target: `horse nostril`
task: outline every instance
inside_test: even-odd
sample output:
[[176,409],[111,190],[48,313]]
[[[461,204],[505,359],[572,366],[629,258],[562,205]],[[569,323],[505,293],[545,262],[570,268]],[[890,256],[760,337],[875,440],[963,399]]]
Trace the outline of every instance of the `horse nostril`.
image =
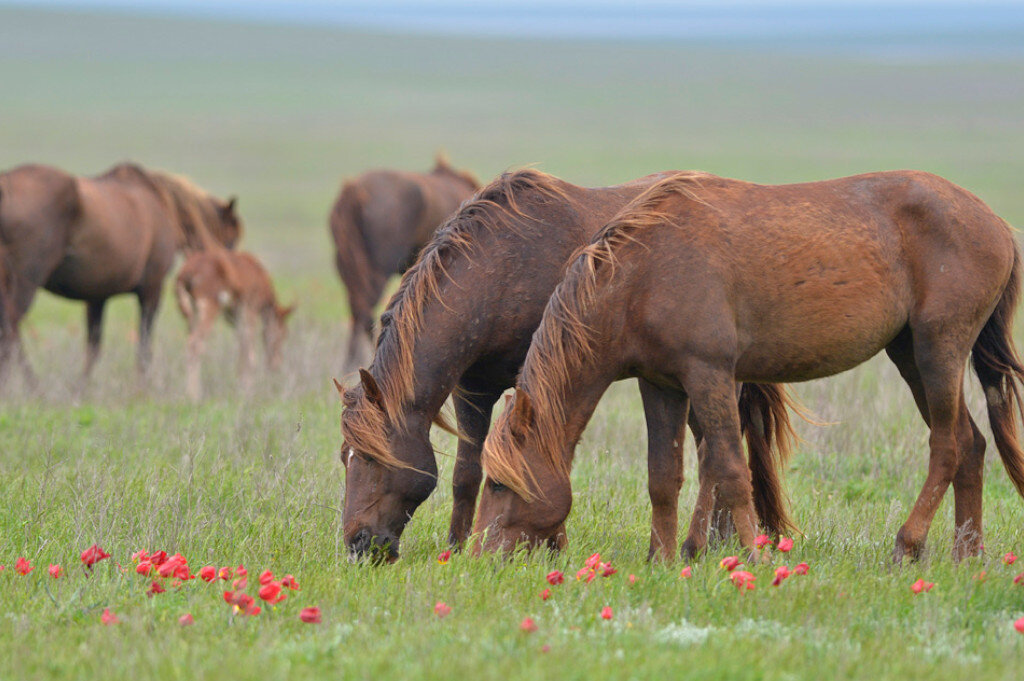
[[373,538],[369,530],[364,528],[358,531],[353,537],[349,545],[350,549],[357,554],[361,555],[370,550]]

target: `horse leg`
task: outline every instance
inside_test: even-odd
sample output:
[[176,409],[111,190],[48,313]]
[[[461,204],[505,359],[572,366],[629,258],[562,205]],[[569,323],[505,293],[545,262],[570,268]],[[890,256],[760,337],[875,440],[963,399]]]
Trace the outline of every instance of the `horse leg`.
[[86,356],[82,379],[82,385],[88,382],[99,355],[102,332],[102,325],[104,309],[106,300],[102,299],[86,302],[87,341]]
[[[961,387],[959,398],[960,407],[957,422],[957,436],[961,458],[953,482],[955,505],[955,540],[953,553],[955,560],[980,553],[982,546],[982,505],[983,467],[986,444],[983,436],[967,409]],[[900,334],[885,350],[912,391],[916,404],[924,422],[930,427],[929,409],[923,383],[914,356],[912,337],[908,329]]]
[[161,293],[161,287],[157,285],[140,289],[137,294],[139,299],[140,309],[139,336],[137,355],[137,369],[140,377],[147,377],[152,357],[152,329],[159,306]]
[[656,555],[667,562],[675,560],[678,540],[678,500],[684,478],[683,469],[683,447],[686,430],[686,416],[689,410],[688,396],[676,390],[663,389],[640,378],[638,382],[644,407],[648,436],[648,481],[652,510],[651,533],[648,560],[652,560]]
[[935,328],[912,329],[914,363],[917,369],[930,431],[929,444],[930,453],[927,477],[908,519],[898,532],[894,552],[894,561],[901,562],[906,555],[916,560],[922,553],[930,525],[946,491],[956,475],[959,465],[959,450],[958,425],[961,420],[969,428],[969,420],[962,419],[963,401],[963,366],[967,351],[960,352],[960,345],[969,349],[969,344],[959,344],[953,334],[941,327]]
[[255,331],[257,319],[254,310],[244,305],[238,312],[237,332],[239,341],[238,373],[242,386],[247,388],[251,385],[253,372],[256,364]]
[[220,312],[219,304],[211,300],[201,298],[194,301],[194,306],[188,316],[189,332],[187,343],[186,372],[186,391],[191,401],[198,402],[201,398],[201,366],[202,356],[205,351],[205,342]]
[[448,540],[453,547],[461,547],[471,532],[476,503],[482,479],[480,459],[483,443],[489,429],[493,407],[501,393],[458,391],[453,396],[457,422],[460,431],[465,437],[459,439],[453,474],[453,505]]
[[693,557],[702,551],[707,543],[711,512],[717,499],[723,508],[731,512],[733,525],[742,545],[755,555],[754,539],[759,525],[753,503],[751,478],[741,443],[740,419],[736,397],[736,386],[732,374],[708,367],[702,367],[691,372],[686,384],[696,418],[701,427],[706,451],[699,463],[700,489],[688,535],[683,547],[683,557]]

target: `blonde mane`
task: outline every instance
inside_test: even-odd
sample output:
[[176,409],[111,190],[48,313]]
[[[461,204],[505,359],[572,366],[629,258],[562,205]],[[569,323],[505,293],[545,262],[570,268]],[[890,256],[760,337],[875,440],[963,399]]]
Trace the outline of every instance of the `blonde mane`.
[[[529,435],[554,472],[568,478],[573,459],[563,457],[565,412],[564,404],[566,392],[586,363],[592,359],[595,348],[592,330],[585,322],[600,289],[614,274],[619,251],[625,244],[638,243],[637,232],[668,223],[670,216],[662,210],[667,199],[677,196],[704,204],[698,195],[702,180],[713,177],[705,173],[688,171],[676,173],[652,186],[625,207],[603,227],[588,245],[577,251],[563,279],[550,298],[541,323],[534,335],[517,383],[530,398],[534,418]],[[506,408],[489,435],[482,454],[482,464],[487,475],[508,487],[527,500],[535,498],[536,478],[521,456],[521,444],[512,432],[510,418],[515,403],[515,399]]]
[[[377,379],[384,405],[384,413],[369,402],[360,390],[354,388],[345,391],[342,398],[345,409],[342,420],[342,434],[350,446],[386,465],[400,467],[402,463],[390,453],[385,432],[385,414],[392,424],[399,425],[404,421],[404,405],[414,397],[414,354],[417,338],[422,330],[424,309],[433,302],[444,304],[441,289],[443,279],[447,277],[447,266],[457,257],[470,257],[477,245],[481,233],[510,228],[506,219],[530,219],[521,209],[516,197],[522,192],[531,191],[546,200],[569,200],[555,177],[535,170],[525,169],[505,173],[480,190],[445,223],[421,252],[415,264],[404,275],[397,290],[385,309],[370,371]],[[434,417],[434,424],[454,434],[459,435],[442,412]]]

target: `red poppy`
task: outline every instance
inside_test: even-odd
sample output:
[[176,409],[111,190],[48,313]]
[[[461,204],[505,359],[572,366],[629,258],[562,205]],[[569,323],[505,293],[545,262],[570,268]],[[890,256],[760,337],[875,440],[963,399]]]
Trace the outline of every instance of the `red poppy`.
[[300,620],[305,623],[317,624],[321,623],[321,610],[317,607],[306,607],[301,610],[299,616]]
[[438,555],[437,560],[438,564],[443,565],[447,564],[451,557],[451,550],[447,550],[442,552]]
[[546,579],[549,584],[554,585],[558,585],[564,583],[564,575],[561,571],[555,570],[547,574]]
[[282,586],[294,590],[298,590],[300,589],[299,585],[295,579],[291,574],[286,574],[282,580]]
[[692,571],[691,566],[687,565],[681,570],[680,575],[681,578],[688,579],[692,576]]
[[97,543],[82,551],[80,558],[85,567],[91,569],[93,565],[100,561],[110,558],[110,554],[105,552]]
[[247,570],[244,566],[240,564],[235,570],[235,574],[241,577],[246,576],[248,574]]
[[604,606],[600,612],[600,618],[607,620],[611,620],[613,617],[613,609],[609,606]]
[[148,560],[149,556],[147,552],[143,550],[141,550],[132,554],[131,557],[132,561],[137,563],[142,562]]
[[273,581],[273,574],[270,570],[266,570],[258,576],[258,581],[260,585],[265,585]]
[[1004,555],[1002,559],[1005,564],[1010,565],[1014,564],[1018,558],[1013,552],[1009,552]]
[[14,568],[19,574],[23,575],[27,575],[35,569],[28,560],[23,557],[20,557],[16,560]]
[[795,566],[792,572],[797,575],[807,575],[809,572],[809,566],[806,562],[802,562]]
[[722,559],[720,562],[721,567],[730,572],[734,570],[738,567],[743,564],[737,556],[729,556]]
[[226,603],[234,605],[235,600],[235,592],[231,591],[223,591],[223,598]]
[[537,631],[537,626],[533,619],[528,616],[521,621],[520,625],[520,629],[525,632],[530,633]]
[[233,581],[232,585],[234,589],[239,590],[244,590],[247,586],[247,577],[239,577]]
[[118,623],[120,621],[116,615],[107,608],[106,607],[101,615],[101,622],[105,625],[110,625]]
[[1024,585],[1024,572],[1021,573],[1014,577],[1013,582],[1016,585]]
[[286,594],[281,593],[282,591],[282,586],[280,582],[272,581],[261,587],[258,593],[259,597],[270,604],[275,604],[280,602],[287,598]]
[[549,599],[551,596],[551,592],[550,588],[545,588],[540,594],[540,598],[545,601]]
[[201,568],[198,574],[201,579],[206,582],[209,583],[217,579],[217,570],[213,565],[208,565]]
[[147,592],[147,595],[151,597],[156,594],[163,593],[167,590],[158,582],[154,580]]
[[922,579],[919,579],[910,586],[911,590],[914,594],[918,594],[929,591],[934,587],[934,583],[928,582]]
[[218,571],[218,577],[225,581],[230,580],[233,576],[233,570],[229,567],[221,567]]
[[599,566],[599,570],[601,573],[602,577],[609,577],[617,573],[617,569],[612,567],[611,563],[601,563]]
[[434,607],[434,612],[438,617],[442,619],[451,613],[452,609],[449,605],[439,600]]
[[576,581],[584,581],[587,583],[592,582],[596,574],[594,569],[587,567],[583,567],[577,572],[576,577]]
[[781,552],[785,553],[791,551],[794,545],[793,539],[785,537],[779,539],[777,546],[777,549]]
[[975,581],[982,582],[986,581],[987,577],[987,572],[984,570],[982,570],[974,576]]
[[152,570],[153,566],[149,561],[142,561],[137,565],[135,569],[136,573],[144,576],[149,574]]
[[637,577],[633,574],[628,575],[628,581],[630,585],[635,584]]
[[186,613],[180,617],[178,621],[180,626],[190,626],[194,624],[194,618],[191,613]]
[[755,587],[753,582],[757,579],[754,575],[747,571],[737,570],[730,573],[730,578],[741,594],[748,590],[753,590]]
[[1024,616],[1014,622],[1014,628],[1020,633],[1024,634]]
[[59,578],[63,574],[63,570],[60,565],[50,564],[48,570],[49,574],[55,579]]
[[775,569],[775,577],[772,582],[772,586],[778,586],[787,578],[792,574],[787,566],[783,565]]
[[541,647],[541,651],[542,653],[546,653],[550,652],[550,644],[546,644]]
[[168,556],[166,552],[161,550],[154,553],[149,556],[148,559],[153,565],[158,566],[162,564],[167,560]]
[[593,553],[585,562],[585,567],[591,569],[595,569],[601,561],[600,553]]
[[242,608],[242,613],[247,616],[254,616],[259,615],[261,611],[261,607],[256,605],[253,603],[249,603],[243,610]]
[[754,543],[757,548],[761,549],[770,544],[770,538],[765,534],[761,534],[754,539]]

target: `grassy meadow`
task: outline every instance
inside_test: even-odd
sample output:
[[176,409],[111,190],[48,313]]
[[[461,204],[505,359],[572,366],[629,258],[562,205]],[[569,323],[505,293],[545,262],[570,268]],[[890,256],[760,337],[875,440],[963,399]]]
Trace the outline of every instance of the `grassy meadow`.
[[[894,368],[881,358],[842,376],[795,387],[796,395],[829,426],[797,425],[803,439],[787,475],[793,511],[805,534],[780,562],[810,564],[810,574],[770,587],[773,565],[755,566],[756,589],[740,597],[717,563],[736,548],[725,546],[695,564],[690,580],[679,577],[681,565],[646,564],[649,527],[643,418],[633,382],[613,386],[578,449],[568,551],[502,561],[456,555],[444,566],[434,559],[446,546],[453,439],[438,433],[442,481],[406,530],[400,562],[379,568],[348,564],[341,534],[340,406],[330,379],[340,371],[348,317],[325,223],[340,180],[374,166],[426,169],[439,148],[484,180],[507,168],[531,164],[584,185],[611,184],[661,169],[690,167],[762,182],[804,181],[880,169],[917,168],[936,172],[973,190],[1012,223],[1024,226],[1024,63],[1017,61],[889,61],[726,44],[605,43],[396,36],[311,27],[282,27],[0,7],[0,167],[42,161],[91,175],[125,158],[184,173],[220,196],[238,194],[247,230],[242,246],[266,260],[285,302],[299,301],[281,371],[245,391],[235,383],[235,339],[224,324],[213,338],[204,376],[208,399],[196,406],[185,399],[183,376],[184,325],[168,295],[158,323],[153,378],[139,386],[133,370],[137,307],[129,297],[112,301],[96,378],[83,394],[74,390],[84,355],[84,308],[41,292],[22,328],[27,350],[43,384],[33,393],[14,380],[0,398],[0,678],[275,679],[279,678],[778,679],[1018,679],[1024,644],[1011,622],[1024,615],[1024,587],[1010,583],[1022,568],[1001,563],[1005,552],[1024,553],[1024,509],[990,445],[985,503],[986,557],[952,565],[952,494],[937,514],[925,560],[896,569],[889,564],[890,546],[925,478],[927,432]],[[220,596],[225,584],[196,581],[148,599],[150,581],[132,573],[130,555],[140,549],[182,552],[192,567],[246,564],[251,586],[263,569],[294,574],[302,589],[254,618],[235,616]],[[594,551],[615,564],[619,574],[586,585],[572,577]],[[96,541],[113,555],[86,578],[78,554]],[[696,494],[692,442],[680,509],[685,522]],[[553,568],[568,575],[547,602],[538,598]],[[300,623],[298,611],[320,606],[322,624]],[[916,596],[909,585],[922,577],[936,586]],[[19,556],[36,566],[26,577],[13,569]],[[971,412],[983,418],[983,404],[971,385]],[[121,618],[113,627],[100,624],[104,607]],[[444,620],[433,614],[437,600],[453,607]],[[46,574],[50,563],[65,567],[58,580]],[[195,616],[193,627],[178,626],[183,613]],[[519,631],[528,615],[538,631]]]

